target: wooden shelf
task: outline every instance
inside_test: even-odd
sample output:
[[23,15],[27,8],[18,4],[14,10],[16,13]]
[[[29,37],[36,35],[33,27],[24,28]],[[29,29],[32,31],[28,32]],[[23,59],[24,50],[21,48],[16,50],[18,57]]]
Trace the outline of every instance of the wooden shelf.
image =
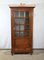
[[23,32],[28,32],[30,30],[13,30],[16,32],[20,32],[18,31]]
[[28,25],[30,24],[16,24],[15,22],[15,25],[25,25],[23,26]]
[[14,15],[14,18],[21,19],[29,19],[29,17],[25,16],[27,17],[15,17]]

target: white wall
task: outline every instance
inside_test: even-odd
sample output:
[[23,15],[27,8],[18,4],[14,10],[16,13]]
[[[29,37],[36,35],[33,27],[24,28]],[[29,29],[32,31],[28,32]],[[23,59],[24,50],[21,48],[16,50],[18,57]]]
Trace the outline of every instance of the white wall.
[[34,11],[33,25],[33,48],[44,48],[44,0],[0,0],[0,48],[11,48],[11,20],[10,13],[10,9],[8,5],[11,4],[18,4],[22,3],[29,4],[36,4]]

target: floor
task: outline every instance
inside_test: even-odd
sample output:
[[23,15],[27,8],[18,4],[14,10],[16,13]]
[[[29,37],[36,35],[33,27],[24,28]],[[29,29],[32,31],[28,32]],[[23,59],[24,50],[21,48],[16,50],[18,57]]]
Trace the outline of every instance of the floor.
[[34,50],[32,55],[28,54],[17,54],[12,56],[11,53],[11,51],[9,50],[0,50],[0,60],[44,60],[44,50]]

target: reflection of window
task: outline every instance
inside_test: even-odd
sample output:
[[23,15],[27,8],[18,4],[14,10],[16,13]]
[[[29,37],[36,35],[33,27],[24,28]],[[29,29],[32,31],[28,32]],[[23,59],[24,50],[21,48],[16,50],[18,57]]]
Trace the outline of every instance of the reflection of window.
[[20,25],[20,31],[23,30],[24,30],[24,25]]

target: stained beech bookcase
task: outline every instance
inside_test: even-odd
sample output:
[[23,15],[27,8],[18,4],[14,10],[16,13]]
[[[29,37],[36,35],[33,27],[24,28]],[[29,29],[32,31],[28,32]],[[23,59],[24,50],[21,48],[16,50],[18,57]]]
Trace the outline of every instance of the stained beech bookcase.
[[10,5],[11,15],[11,51],[12,55],[15,54],[24,54],[28,53],[32,54],[33,50],[32,51],[33,47],[33,10],[35,6],[33,5],[19,4],[21,5]]

